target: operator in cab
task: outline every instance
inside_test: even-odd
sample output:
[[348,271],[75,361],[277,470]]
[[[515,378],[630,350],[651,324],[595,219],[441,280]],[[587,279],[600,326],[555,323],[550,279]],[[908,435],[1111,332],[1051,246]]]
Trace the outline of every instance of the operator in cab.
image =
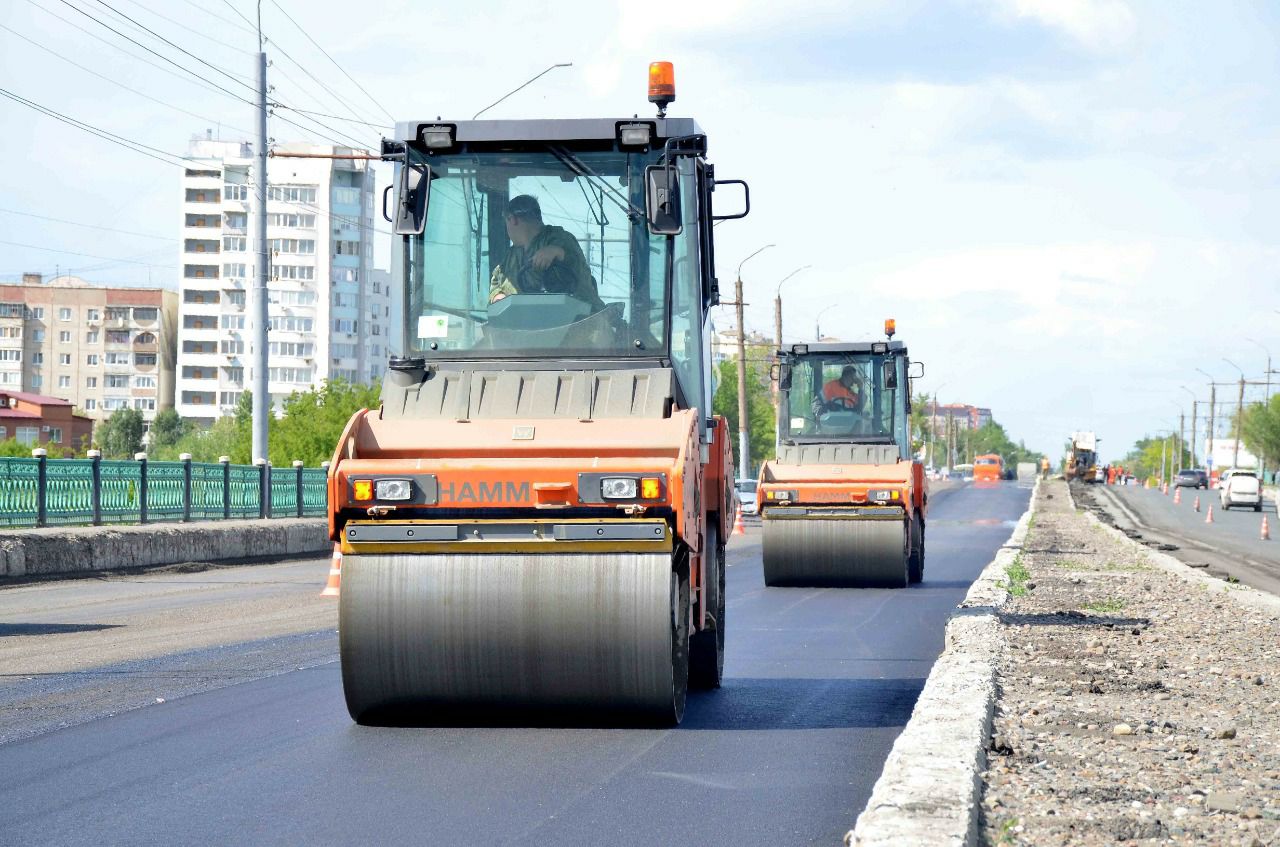
[[589,305],[594,313],[604,307],[582,250],[575,237],[562,227],[544,224],[538,200],[530,195],[518,195],[509,201],[505,216],[507,233],[512,245],[502,263],[494,267],[491,277],[489,302],[494,303],[509,295],[527,293],[556,293],[572,295]]
[[824,384],[822,391],[822,401],[824,406],[829,409],[838,409],[859,412],[862,408],[862,380],[856,365],[845,365],[839,377],[830,380]]

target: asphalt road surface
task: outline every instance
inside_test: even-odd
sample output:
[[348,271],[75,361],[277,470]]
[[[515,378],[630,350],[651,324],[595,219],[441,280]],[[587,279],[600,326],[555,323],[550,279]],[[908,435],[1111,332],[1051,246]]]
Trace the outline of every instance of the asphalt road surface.
[[[1221,509],[1218,491],[1183,488],[1180,503],[1174,504],[1174,490],[1165,495],[1157,489],[1146,489],[1140,486],[1077,486],[1074,490],[1084,489],[1083,497],[1091,497],[1104,508],[1122,529],[1135,529],[1143,534],[1143,539],[1176,545],[1179,549],[1168,552],[1188,564],[1201,567],[1222,578],[1231,577],[1260,590],[1280,595],[1280,530],[1274,501],[1265,500],[1261,515],[1248,508]],[[1270,525],[1272,540],[1261,540],[1260,531],[1264,514]],[[1214,506],[1214,523],[1205,523],[1209,504]],[[1197,495],[1200,499],[1200,512],[1193,510]]]
[[[945,619],[1011,531],[1029,501],[1029,488],[1007,483],[939,491],[930,512],[925,583],[905,590],[764,589],[756,527],[729,547],[726,681],[719,691],[691,694],[683,724],[670,730],[551,727],[363,728],[350,722],[344,707],[332,628],[152,655],[103,666],[41,675],[31,667],[0,682],[0,707],[32,713],[56,701],[62,725],[0,745],[0,843],[30,845],[285,843],[558,844],[837,844],[859,813],[939,651]],[[94,615],[66,595],[60,614],[23,613],[41,623],[9,636],[26,640],[75,634],[56,630],[63,616],[75,626],[94,624]],[[282,593],[304,608],[323,583],[328,563],[316,563],[307,595],[294,588]],[[105,710],[93,700],[112,690],[112,681],[133,693],[132,705]],[[238,581],[278,583],[270,567],[245,567]],[[0,636],[17,623],[0,615]]]

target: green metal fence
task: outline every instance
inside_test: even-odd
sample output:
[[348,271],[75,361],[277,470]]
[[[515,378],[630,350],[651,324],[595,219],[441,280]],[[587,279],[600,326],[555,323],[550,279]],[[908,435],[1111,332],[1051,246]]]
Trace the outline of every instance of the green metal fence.
[[96,456],[86,459],[50,459],[38,454],[33,459],[0,457],[0,528],[137,523],[252,518],[322,516],[327,512],[327,468],[303,468],[300,462],[284,469],[264,465],[233,465],[228,462],[202,463],[189,461],[104,460]]

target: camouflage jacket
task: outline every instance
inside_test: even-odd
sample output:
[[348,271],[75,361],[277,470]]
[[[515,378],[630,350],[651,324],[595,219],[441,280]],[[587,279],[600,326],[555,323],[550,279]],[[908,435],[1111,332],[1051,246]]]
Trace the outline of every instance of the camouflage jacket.
[[[546,224],[527,247],[512,246],[503,261],[492,270],[490,286],[490,302],[497,294],[536,293],[563,293],[572,295],[598,309],[603,307],[584,255],[576,239],[563,228]],[[564,259],[553,261],[546,269],[539,271],[530,263],[534,254],[544,247],[560,247],[564,252]]]

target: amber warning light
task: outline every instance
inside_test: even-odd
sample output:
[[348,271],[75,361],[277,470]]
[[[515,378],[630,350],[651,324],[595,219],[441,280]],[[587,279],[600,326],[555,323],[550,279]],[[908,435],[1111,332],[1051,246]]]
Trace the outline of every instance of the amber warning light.
[[648,98],[650,102],[658,105],[659,111],[659,117],[665,117],[666,106],[675,100],[674,68],[672,62],[652,62],[649,67],[649,75]]
[[896,331],[896,323],[895,319],[886,319],[884,325],[884,332],[891,340]]

